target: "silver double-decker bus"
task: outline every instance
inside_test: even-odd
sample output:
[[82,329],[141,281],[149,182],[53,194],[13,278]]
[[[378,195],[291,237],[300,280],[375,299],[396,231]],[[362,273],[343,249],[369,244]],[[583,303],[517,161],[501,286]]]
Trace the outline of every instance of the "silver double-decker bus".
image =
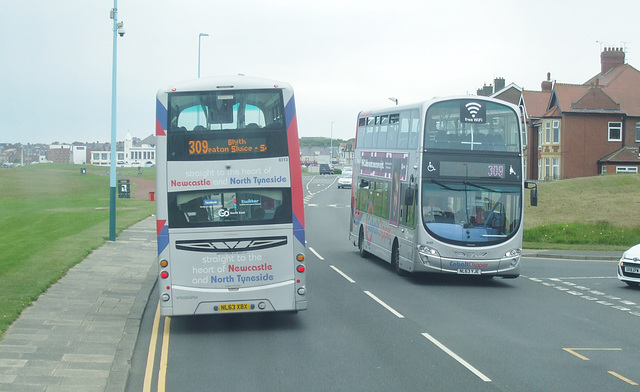
[[537,204],[537,189],[535,184],[524,180],[521,133],[522,125],[519,108],[506,102],[486,97],[462,96],[432,100],[409,105],[362,111],[358,116],[349,237],[362,256],[374,255],[390,262],[398,273],[425,272],[512,278],[519,277],[522,247],[524,196],[525,187],[532,188],[531,203]]

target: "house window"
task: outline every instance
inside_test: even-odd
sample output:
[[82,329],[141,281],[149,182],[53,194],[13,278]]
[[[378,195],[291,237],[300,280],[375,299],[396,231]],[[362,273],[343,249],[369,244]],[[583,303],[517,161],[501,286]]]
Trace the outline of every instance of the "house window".
[[552,179],[554,180],[558,180],[559,178],[559,158],[552,158]]
[[607,166],[605,165],[603,165],[601,169],[601,174],[607,174]]
[[554,120],[553,123],[553,142],[554,144],[558,144],[559,142],[559,123],[561,123],[557,120]]
[[539,151],[542,150],[543,139],[542,138],[543,134],[542,131],[542,127],[540,126],[538,126],[538,149]]
[[636,142],[640,142],[640,122],[637,122],[636,125],[635,136],[635,140]]
[[550,160],[549,158],[545,158],[545,180],[549,180],[550,178]]
[[633,166],[629,167],[621,166],[617,166],[616,169],[616,173],[632,173],[637,174],[638,172],[638,167]]
[[620,122],[609,122],[608,125],[608,141],[620,141],[622,140],[621,135],[622,127],[622,123]]
[[545,124],[545,144],[550,143],[551,141],[551,123],[550,121],[546,121]]
[[542,159],[538,159],[538,180],[542,180]]

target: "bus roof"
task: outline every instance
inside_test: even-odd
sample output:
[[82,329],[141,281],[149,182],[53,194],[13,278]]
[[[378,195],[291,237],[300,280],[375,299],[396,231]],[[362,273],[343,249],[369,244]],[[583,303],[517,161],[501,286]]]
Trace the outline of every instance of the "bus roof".
[[238,75],[227,75],[203,77],[198,79],[194,79],[173,84],[160,89],[158,93],[162,93],[186,91],[203,91],[237,89],[260,89],[281,88],[292,89],[288,83],[270,79],[258,77],[247,76],[240,74]]
[[359,111],[358,118],[366,116],[381,114],[391,113],[414,108],[419,108],[428,106],[437,102],[461,99],[468,100],[479,99],[498,103],[510,107],[518,112],[516,106],[509,102],[494,98],[484,96],[468,95],[453,95],[455,96],[435,97],[429,100],[415,102],[403,105],[395,105]]

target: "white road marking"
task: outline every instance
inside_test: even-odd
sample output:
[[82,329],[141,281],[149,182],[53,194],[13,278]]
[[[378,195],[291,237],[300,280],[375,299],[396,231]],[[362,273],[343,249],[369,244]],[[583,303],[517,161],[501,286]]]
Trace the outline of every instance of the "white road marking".
[[373,294],[372,293],[368,291],[364,291],[367,295],[377,302],[386,309],[392,313],[399,318],[404,318],[404,316],[388,305]]
[[438,347],[457,361],[464,366],[482,380],[486,382],[491,382],[491,379],[490,379],[470,364],[456,354],[441,343],[437,340],[427,333],[422,333],[423,336],[429,340]]

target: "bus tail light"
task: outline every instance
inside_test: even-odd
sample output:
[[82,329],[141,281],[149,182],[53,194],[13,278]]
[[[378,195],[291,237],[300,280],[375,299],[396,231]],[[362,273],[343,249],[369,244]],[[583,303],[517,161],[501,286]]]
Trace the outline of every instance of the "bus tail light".
[[297,272],[302,273],[306,272],[305,271],[305,266],[303,265],[298,265],[296,268]]
[[160,276],[160,277],[164,279],[168,278],[169,274],[167,271],[161,271]]
[[166,259],[162,259],[164,260],[161,260],[159,264],[160,264],[161,267],[166,268],[168,265],[168,261]]
[[306,294],[306,289],[304,286],[297,289],[297,294],[302,296]]
[[169,301],[170,297],[169,294],[165,293],[163,293],[161,297],[164,302]]
[[305,258],[304,254],[300,253],[298,255],[297,253],[296,259],[297,261],[302,262],[303,262]]

